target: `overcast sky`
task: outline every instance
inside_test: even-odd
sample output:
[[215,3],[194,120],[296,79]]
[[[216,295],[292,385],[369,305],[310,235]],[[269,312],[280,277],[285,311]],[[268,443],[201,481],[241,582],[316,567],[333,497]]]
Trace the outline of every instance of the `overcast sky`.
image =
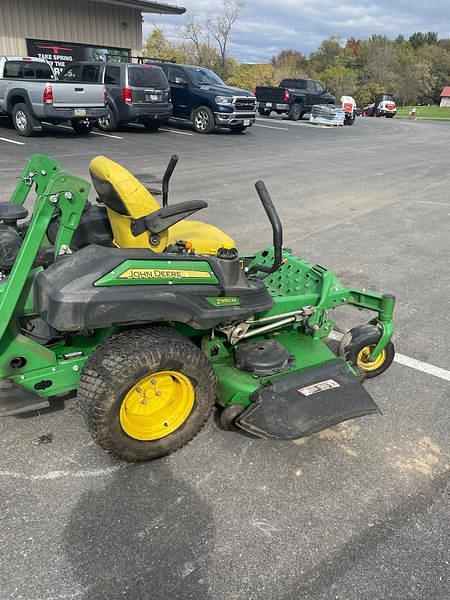
[[[450,37],[450,0],[245,0],[246,7],[234,29],[229,52],[241,61],[256,62],[263,62],[268,60],[281,49],[294,48],[308,54],[316,49],[322,39],[329,36],[365,38],[374,33],[381,33],[395,38],[400,32],[407,36],[416,31],[437,31],[441,37]],[[163,27],[168,37],[173,40],[177,39],[177,30],[182,24],[185,17],[150,14],[145,16],[144,37],[150,32],[153,24]],[[220,7],[220,0],[161,0],[171,4],[177,4],[185,7],[202,18],[214,12],[214,7]]]

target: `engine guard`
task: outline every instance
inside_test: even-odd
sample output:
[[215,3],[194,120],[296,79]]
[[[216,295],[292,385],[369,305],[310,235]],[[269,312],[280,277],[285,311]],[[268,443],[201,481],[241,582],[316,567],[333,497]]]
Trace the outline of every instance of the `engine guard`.
[[259,388],[252,396],[253,403],[236,419],[236,425],[247,432],[262,438],[281,439],[296,439],[305,437],[347,420],[380,412],[372,398],[342,359],[337,359],[323,365],[290,375],[283,376]]

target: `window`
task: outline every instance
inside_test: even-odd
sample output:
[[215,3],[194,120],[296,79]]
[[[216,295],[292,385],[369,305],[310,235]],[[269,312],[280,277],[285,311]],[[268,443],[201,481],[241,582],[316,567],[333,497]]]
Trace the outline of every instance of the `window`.
[[306,89],[307,87],[307,81],[303,79],[285,79],[280,83],[280,87],[290,88],[297,89]]
[[322,94],[325,90],[324,86],[319,82],[316,81],[315,83],[317,91],[317,93]]
[[164,89],[168,87],[168,83],[163,71],[160,67],[151,65],[143,65],[141,66],[132,66],[128,67],[128,77],[129,85],[135,87],[141,87],[145,88],[147,87]]
[[120,67],[110,66],[106,66],[105,70],[104,81],[105,85],[115,85],[119,86],[120,84]]
[[53,79],[53,73],[49,65],[45,63],[30,61],[6,61],[4,69],[4,78],[21,78],[44,79]]
[[81,71],[81,65],[74,65],[69,67],[68,67],[61,73],[60,78],[61,80],[66,81],[80,81]]
[[100,65],[84,65],[82,69],[81,81],[84,82],[96,83],[99,79],[100,71]]
[[[208,69],[195,67],[186,67],[185,69],[191,81],[196,85],[224,85],[224,82],[212,71]],[[184,76],[185,80],[187,78]]]
[[181,68],[174,66],[170,66],[172,67],[169,67],[168,75],[168,79],[170,83],[175,83],[175,78],[180,78],[186,81],[186,76]]

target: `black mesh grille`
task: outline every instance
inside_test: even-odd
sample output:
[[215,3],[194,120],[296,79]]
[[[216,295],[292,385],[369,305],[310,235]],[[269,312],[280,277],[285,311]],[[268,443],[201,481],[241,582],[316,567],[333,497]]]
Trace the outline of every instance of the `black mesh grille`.
[[255,99],[249,98],[247,99],[236,99],[235,104],[235,110],[238,111],[251,111],[255,110]]

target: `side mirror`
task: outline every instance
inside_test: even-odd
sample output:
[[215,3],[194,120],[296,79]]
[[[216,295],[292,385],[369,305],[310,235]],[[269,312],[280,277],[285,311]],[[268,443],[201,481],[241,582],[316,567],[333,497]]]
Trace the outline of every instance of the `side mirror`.
[[184,79],[180,77],[175,77],[174,81],[173,83],[186,86],[188,85],[188,82]]

